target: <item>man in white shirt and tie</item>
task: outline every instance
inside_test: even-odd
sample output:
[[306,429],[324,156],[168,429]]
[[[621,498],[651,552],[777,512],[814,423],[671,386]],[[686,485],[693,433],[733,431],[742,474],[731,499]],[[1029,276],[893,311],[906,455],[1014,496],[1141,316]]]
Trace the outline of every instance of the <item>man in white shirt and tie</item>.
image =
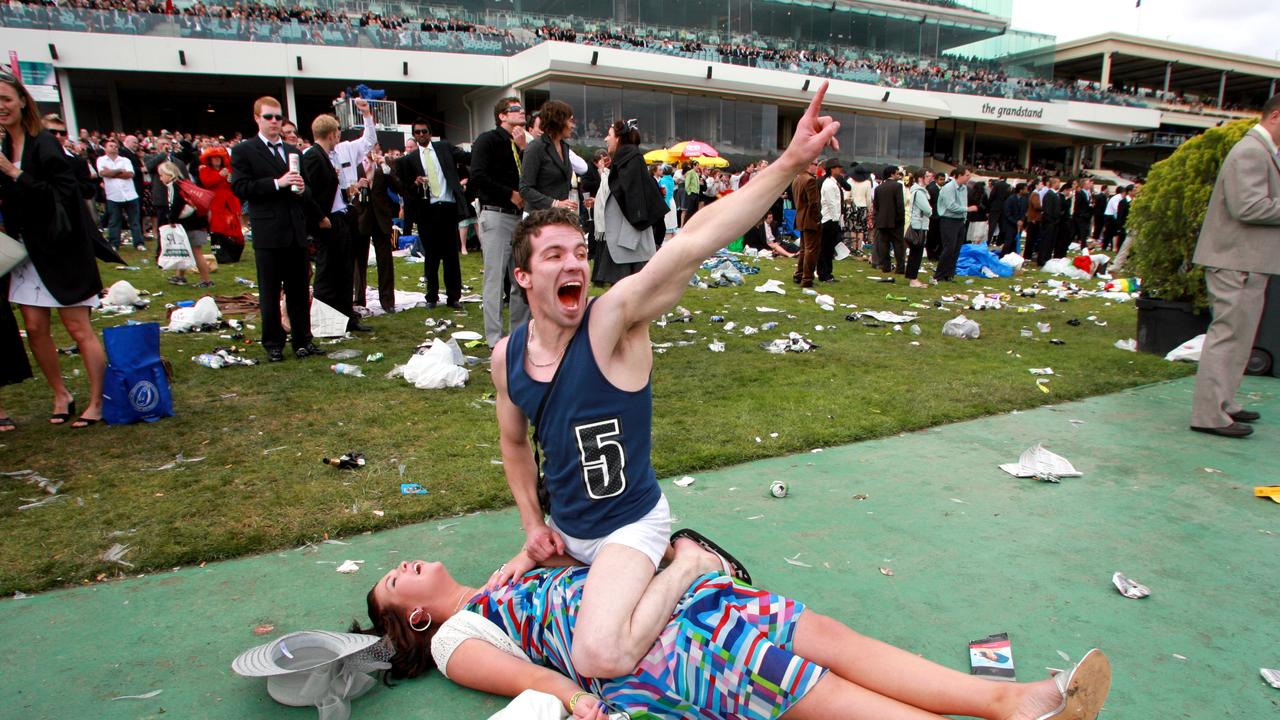
[[416,118],[411,127],[417,147],[416,152],[407,153],[397,161],[396,170],[403,193],[407,229],[416,226],[425,257],[424,270],[427,286],[426,298],[430,309],[439,303],[440,267],[443,263],[446,304],[453,309],[461,309],[461,278],[457,224],[465,214],[468,201],[460,181],[458,166],[470,166],[470,155],[444,140],[433,140],[429,122],[424,118]]

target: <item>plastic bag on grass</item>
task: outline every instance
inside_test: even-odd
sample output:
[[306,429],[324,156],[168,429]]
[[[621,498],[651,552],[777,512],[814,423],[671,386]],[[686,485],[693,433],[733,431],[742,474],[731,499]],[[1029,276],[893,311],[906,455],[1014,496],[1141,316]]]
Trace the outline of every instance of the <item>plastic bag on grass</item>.
[[1199,362],[1206,335],[1201,334],[1170,351],[1164,358],[1169,361],[1178,361]]
[[463,387],[469,378],[469,371],[460,366],[464,361],[460,350],[453,341],[446,343],[436,338],[426,351],[414,355],[403,368],[396,368],[408,382],[420,389],[439,389],[451,387]]
[[217,323],[221,317],[220,311],[212,297],[206,296],[199,299],[194,306],[179,308],[174,311],[170,318],[170,324],[165,329],[169,332],[187,332],[200,327]]
[[943,336],[955,337],[962,339],[978,339],[980,335],[980,327],[978,323],[965,317],[964,315],[960,315],[944,323],[942,331]]

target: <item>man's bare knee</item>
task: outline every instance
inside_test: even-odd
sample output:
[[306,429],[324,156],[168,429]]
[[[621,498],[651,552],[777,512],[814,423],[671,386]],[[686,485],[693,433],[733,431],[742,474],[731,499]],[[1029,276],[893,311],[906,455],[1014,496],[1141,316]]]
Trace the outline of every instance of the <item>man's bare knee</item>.
[[580,675],[599,678],[613,678],[628,674],[636,667],[642,655],[627,647],[621,638],[609,638],[598,635],[575,633],[574,644],[571,654],[574,667]]

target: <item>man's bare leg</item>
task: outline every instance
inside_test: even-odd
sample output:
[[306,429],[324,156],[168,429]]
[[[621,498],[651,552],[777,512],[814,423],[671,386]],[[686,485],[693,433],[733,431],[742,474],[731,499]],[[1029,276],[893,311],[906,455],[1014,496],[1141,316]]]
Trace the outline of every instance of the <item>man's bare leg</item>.
[[942,714],[978,717],[994,720],[1030,720],[1056,707],[1062,698],[1052,678],[1032,683],[1004,683],[981,679],[943,667],[906,651],[856,633],[842,623],[812,611],[806,611],[798,619],[793,651],[798,655],[828,668],[831,672],[787,714],[797,720],[809,718],[881,718],[885,720],[935,718]]
[[655,576],[652,563],[645,554],[633,548],[616,544],[606,545],[597,556],[589,571],[576,623],[572,657],[576,671],[588,677],[612,678],[629,673],[652,646],[659,632],[669,622],[672,611],[693,580],[704,573],[717,571],[722,567],[718,558],[687,539],[676,541],[674,556],[667,567]]

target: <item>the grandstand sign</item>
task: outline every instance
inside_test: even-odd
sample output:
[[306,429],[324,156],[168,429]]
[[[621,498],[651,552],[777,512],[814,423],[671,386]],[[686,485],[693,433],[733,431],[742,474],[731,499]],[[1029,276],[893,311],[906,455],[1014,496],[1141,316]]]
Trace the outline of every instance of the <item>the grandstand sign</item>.
[[1060,104],[986,97],[960,95],[947,97],[946,102],[951,108],[953,116],[966,119],[1002,123],[1041,125],[1062,125],[1068,120],[1068,111],[1065,104]]

